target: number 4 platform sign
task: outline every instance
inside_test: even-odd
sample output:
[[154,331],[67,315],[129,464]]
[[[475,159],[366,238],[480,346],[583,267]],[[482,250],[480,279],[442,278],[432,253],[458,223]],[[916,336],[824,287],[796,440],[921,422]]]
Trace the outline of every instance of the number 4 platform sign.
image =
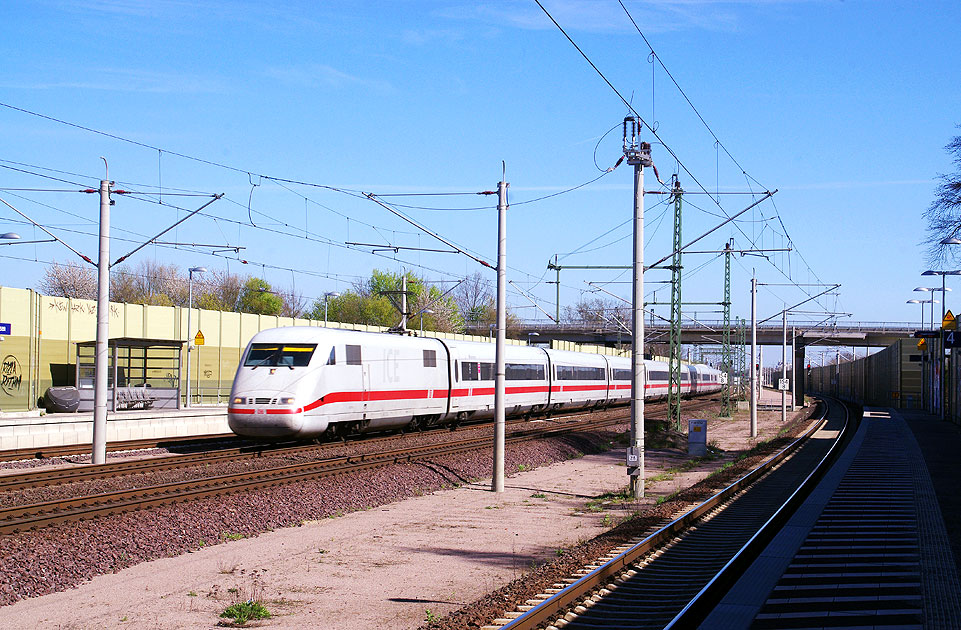
[[952,330],[944,331],[945,345],[946,348],[956,348],[961,347],[961,332]]

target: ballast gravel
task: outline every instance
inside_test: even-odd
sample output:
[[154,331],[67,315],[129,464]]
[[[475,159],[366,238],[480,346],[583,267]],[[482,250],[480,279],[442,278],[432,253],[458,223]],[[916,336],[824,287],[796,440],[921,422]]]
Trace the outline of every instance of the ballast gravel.
[[[49,527],[44,529],[0,537],[0,605],[69,588],[98,575],[115,572],[152,559],[170,557],[224,542],[361,510],[455,486],[490,474],[492,453],[487,449],[455,458],[440,457],[430,462],[397,465],[237,494]],[[521,443],[510,448],[505,462],[508,470],[527,469],[609,447],[615,432],[595,432]],[[130,484],[118,479],[90,482],[100,492]],[[169,471],[150,476],[151,483],[184,478],[183,471]],[[63,489],[41,487],[30,494],[42,493],[46,500]]]
[[[491,449],[423,464],[407,464],[238,495],[60,526],[0,538],[0,628],[214,627],[225,622],[218,615],[233,601],[262,599],[274,616],[249,625],[274,628],[361,628],[437,626],[476,627],[500,609],[510,609],[510,593],[523,594],[525,577],[543,574],[550,561],[576,557],[579,542],[592,540],[639,506],[606,502],[604,492],[621,490],[626,478],[620,450],[606,451],[617,436],[614,430],[511,445],[507,452],[508,487],[503,496],[489,493]],[[677,492],[727,461],[725,457],[706,464],[702,471],[670,475],[650,490],[649,507],[656,495]],[[712,421],[713,435],[731,454],[749,445],[740,423]],[[647,452],[652,472],[687,460],[683,450],[667,447]],[[761,414],[761,437],[774,435],[780,427],[773,414]],[[440,621],[471,602],[475,605]]]

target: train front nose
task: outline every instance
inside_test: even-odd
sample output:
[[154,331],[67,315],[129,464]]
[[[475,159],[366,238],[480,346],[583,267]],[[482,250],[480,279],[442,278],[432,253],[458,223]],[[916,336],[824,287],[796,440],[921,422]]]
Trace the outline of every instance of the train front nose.
[[233,396],[228,411],[228,423],[231,431],[239,435],[258,438],[284,438],[298,436],[303,431],[304,417],[303,409],[292,396],[275,396],[263,395]]

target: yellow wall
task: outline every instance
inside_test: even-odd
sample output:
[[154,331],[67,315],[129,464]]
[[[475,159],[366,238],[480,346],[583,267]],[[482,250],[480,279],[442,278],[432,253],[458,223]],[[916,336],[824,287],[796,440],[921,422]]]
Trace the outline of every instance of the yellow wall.
[[[13,411],[34,409],[48,386],[74,384],[76,364],[76,343],[95,340],[97,307],[94,301],[42,296],[31,290],[0,286],[0,322],[12,324],[12,333],[0,341],[0,359],[3,370],[0,391],[0,410]],[[191,353],[191,390],[203,396],[202,402],[226,402],[242,352],[253,335],[264,329],[290,325],[321,326],[322,321],[194,309],[191,315],[191,339],[201,330],[206,342]],[[148,306],[136,304],[110,303],[109,329],[111,338],[124,337],[187,341],[187,309],[178,307]],[[384,332],[384,327],[331,323],[331,327]],[[492,341],[488,338],[431,332],[432,336],[463,340]],[[588,351],[614,354],[613,350],[591,346]],[[565,342],[564,349],[588,350],[575,344]],[[509,344],[526,345],[524,341],[507,339]],[[187,376],[182,365],[182,379]]]

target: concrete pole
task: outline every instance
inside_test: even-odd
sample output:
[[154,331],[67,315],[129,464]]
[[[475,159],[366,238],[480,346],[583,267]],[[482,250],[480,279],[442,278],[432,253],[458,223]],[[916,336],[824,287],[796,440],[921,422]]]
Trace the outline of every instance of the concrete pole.
[[407,286],[407,282],[406,271],[402,277],[401,296],[401,302],[402,318],[400,327],[402,331],[407,331],[408,315]]
[[108,364],[109,316],[109,229],[110,207],[110,181],[106,179],[100,182],[100,210],[97,315],[97,322],[95,348],[95,368],[94,411],[92,445],[92,464],[103,464],[106,459],[106,440]]
[[751,342],[750,365],[750,375],[749,379],[750,385],[750,435],[752,438],[757,437],[757,396],[758,392],[757,347],[757,278],[752,276],[751,287]]
[[761,400],[764,385],[763,366],[763,346],[758,347],[758,381],[759,385],[757,391],[757,398],[759,402]]
[[644,240],[643,165],[639,162],[634,165],[634,183],[633,280],[632,303],[633,312],[632,325],[632,392],[631,415],[631,445],[638,454],[638,474],[630,476],[630,493],[636,498],[643,498],[645,489],[644,431],[645,377],[644,350],[644,258]]
[[945,380],[945,362],[944,339],[944,333],[943,324],[946,312],[946,292],[945,275],[942,271],[941,275],[942,279],[942,324],[939,328],[939,337],[938,360],[939,367],[938,394],[939,415],[942,422],[945,418],[945,390],[944,386]]
[[[782,364],[781,379],[786,379],[787,377],[786,367],[787,347],[787,333],[786,318],[787,310],[785,309],[782,313],[782,333],[783,337],[782,346]],[[786,390],[781,388],[781,419],[782,423],[786,422]]]
[[796,328],[792,326],[791,340],[792,352],[791,398],[792,402],[792,412],[798,410],[797,391],[797,351]]
[[504,491],[505,465],[505,447],[506,425],[505,395],[506,371],[505,363],[506,337],[506,221],[507,201],[506,192],[508,184],[502,181],[498,183],[498,252],[497,275],[497,295],[496,310],[497,326],[495,370],[495,400],[494,451],[492,491],[500,493]]
[[187,348],[185,402],[185,406],[189,408],[191,405],[191,386],[190,381],[191,365],[190,361],[193,342],[191,335],[192,292],[192,276],[193,272],[192,268],[188,272],[188,306],[187,329]]

